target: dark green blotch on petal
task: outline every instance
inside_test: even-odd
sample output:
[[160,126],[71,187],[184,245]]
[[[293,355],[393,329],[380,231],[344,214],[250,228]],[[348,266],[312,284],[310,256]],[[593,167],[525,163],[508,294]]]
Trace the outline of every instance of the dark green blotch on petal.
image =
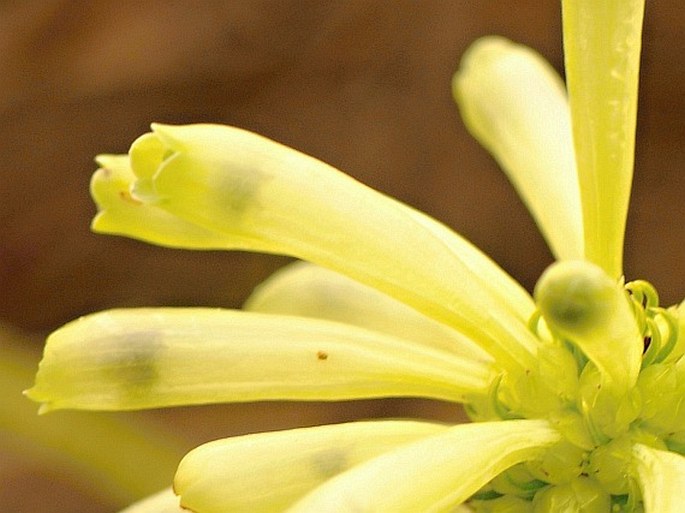
[[119,347],[102,358],[108,361],[103,362],[105,370],[111,380],[119,385],[119,391],[130,398],[137,397],[145,394],[154,387],[159,378],[159,374],[157,366],[158,356],[164,346],[159,333],[149,332],[135,332],[127,334],[120,342]]

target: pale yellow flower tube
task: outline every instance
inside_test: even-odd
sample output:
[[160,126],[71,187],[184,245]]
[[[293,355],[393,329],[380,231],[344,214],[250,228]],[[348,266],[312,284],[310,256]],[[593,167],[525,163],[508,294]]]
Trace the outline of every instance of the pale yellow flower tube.
[[473,44],[463,58],[460,67],[453,80],[453,92],[466,126],[497,160],[530,210],[557,259],[580,259],[584,256],[582,215],[570,119],[570,112],[563,82],[549,63],[531,49],[499,37],[484,37]]
[[61,408],[103,410],[125,410],[179,405],[266,400],[336,400],[396,396],[430,397],[463,402],[468,395],[485,393],[494,375],[491,365],[361,328],[323,320],[205,308],[141,308],[104,311],[71,322],[49,336],[34,386],[27,393],[31,399],[42,403],[41,412]]
[[562,0],[565,64],[583,212],[586,258],[600,266],[611,276],[617,279],[622,275],[623,242],[633,171],[642,27],[645,0]]
[[365,513],[386,512],[401,513],[432,512],[439,513],[451,511],[501,472],[517,463],[534,459],[547,447],[559,440],[560,436],[545,420],[515,420],[504,422],[479,423],[454,426],[443,432],[403,446],[351,469],[329,480],[289,509],[286,513]]
[[363,185],[322,162],[250,132],[231,127],[214,125],[154,126],[154,133],[140,137],[132,146],[128,164],[120,157],[104,157],[99,160],[104,168],[93,177],[92,190],[100,209],[92,227],[97,231],[121,234],[163,245],[196,249],[235,249],[288,254],[337,271],[380,290],[467,335],[496,359],[498,364],[516,373],[532,367],[537,342],[525,325],[534,308],[530,297],[516,282],[467,241],[434,220]]
[[183,506],[191,510],[206,513],[222,513],[228,511],[235,513],[281,513],[300,498],[332,477],[372,458],[420,438],[443,432],[447,429],[444,425],[425,422],[389,420],[347,423],[233,437],[204,444],[188,453],[180,463],[174,482],[174,488],[181,497]]

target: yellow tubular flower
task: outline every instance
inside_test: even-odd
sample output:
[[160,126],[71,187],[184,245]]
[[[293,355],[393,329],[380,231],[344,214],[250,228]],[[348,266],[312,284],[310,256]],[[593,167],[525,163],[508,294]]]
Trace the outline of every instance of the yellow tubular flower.
[[583,211],[586,258],[600,266],[614,279],[622,275],[623,242],[633,171],[642,24],[645,5],[645,0],[562,0],[565,62],[573,125],[573,130]]
[[453,91],[465,124],[473,134],[496,158],[535,218],[553,253],[559,259],[579,259],[584,256],[582,215],[571,129],[570,112],[562,80],[550,65],[540,56],[529,48],[511,43],[504,38],[486,37],[473,44],[462,60],[461,69],[453,78]]
[[[184,490],[182,504],[190,509],[217,513],[221,511],[275,513],[283,511],[305,494],[338,474],[410,442],[443,433],[448,429],[440,424],[411,421],[369,421],[298,429],[264,434],[247,435],[208,443],[189,453],[180,463],[175,488]],[[250,462],[249,467],[223,464],[229,459]],[[214,472],[206,472],[207,465],[214,468]]]
[[[99,160],[104,167],[93,177],[92,192],[101,209],[93,224],[95,231],[121,234],[160,244],[191,249],[237,249],[287,254],[333,269],[399,299],[427,315],[472,336],[489,352],[498,355],[501,364],[522,372],[532,363],[536,345],[525,324],[534,308],[529,296],[500,268],[468,242],[430,218],[359,183],[322,162],[253,133],[231,127],[212,125],[169,126],[153,125],[154,132],[138,139],[131,148],[130,169],[111,157]],[[151,221],[141,224],[141,216]],[[413,251],[393,251],[405,247]],[[151,178],[149,168],[157,169]]]
[[203,308],[144,308],[106,311],[74,321],[51,335],[35,386],[28,393],[31,398],[43,403],[42,411],[64,408],[103,410],[125,410],[179,405],[266,400],[336,400],[394,396],[418,396],[463,402],[469,394],[483,393],[494,376],[490,365],[372,331],[322,320]]
[[[568,96],[560,79],[537,53],[497,37],[482,38],[467,53],[452,88],[468,128],[500,163],[535,218],[558,261],[541,276],[533,298],[477,248],[435,220],[356,181],[321,161],[239,128],[204,124],[180,126],[157,125],[134,142],[128,155],[102,155],[91,185],[99,210],[92,228],[176,248],[244,250],[283,254],[303,260],[287,266],[255,290],[242,311],[198,308],[123,309],[96,313],[68,324],[50,335],[34,386],[26,393],[47,411],[61,408],[130,409],[213,402],[272,400],[332,400],[395,396],[424,397],[463,403],[474,423],[451,426],[413,420],[366,421],[236,437],[204,444],[185,455],[173,481],[182,507],[194,512],[323,513],[680,513],[685,499],[685,305],[663,309],[651,284],[640,280],[625,283],[622,277],[622,241],[632,171],[637,81],[643,0],[563,0]],[[130,508],[130,513],[175,512],[180,505],[167,490]]]

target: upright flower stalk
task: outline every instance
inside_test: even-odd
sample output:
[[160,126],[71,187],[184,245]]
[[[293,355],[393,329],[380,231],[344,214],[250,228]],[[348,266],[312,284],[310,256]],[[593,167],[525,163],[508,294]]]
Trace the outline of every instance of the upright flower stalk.
[[196,308],[123,309],[100,312],[67,324],[50,336],[34,387],[27,392],[46,411],[61,408],[130,409],[214,402],[269,400],[332,400],[395,396],[426,397],[463,404],[474,423],[453,426],[414,420],[366,421],[250,435],[211,442],[192,451],[180,462],[173,487],[180,504],[168,490],[133,507],[130,513],[179,511],[179,505],[196,513],[251,512],[321,513],[326,512],[677,513],[685,502],[685,346],[683,305],[663,309],[652,286],[641,280],[625,283],[622,268],[622,246],[632,170],[643,1],[563,0],[564,36],[569,95],[553,69],[531,50],[497,37],[482,38],[466,53],[452,86],[466,125],[500,163],[535,218],[558,261],[545,271],[531,296],[476,247],[437,221],[361,184],[324,163],[255,134],[237,128],[215,125],[157,126],[134,142],[127,156],[100,155],[91,190],[99,209],[94,230],[185,249],[236,249],[284,254],[303,260],[281,270],[255,290],[242,311]]

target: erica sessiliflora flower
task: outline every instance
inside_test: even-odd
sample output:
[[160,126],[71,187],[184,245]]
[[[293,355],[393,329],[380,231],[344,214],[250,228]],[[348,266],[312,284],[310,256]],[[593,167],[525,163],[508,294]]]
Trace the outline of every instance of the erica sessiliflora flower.
[[[153,126],[153,131],[135,140],[127,156],[101,156],[91,189],[99,208],[93,229],[172,247],[192,249],[237,249],[290,255],[303,261],[286,267],[257,289],[242,311],[194,308],[129,309],[101,312],[70,323],[50,336],[34,387],[28,393],[46,411],[59,408],[129,409],[231,401],[284,400],[336,400],[392,396],[427,397],[464,404],[474,423],[452,426],[417,420],[367,421],[242,436],[208,443],[190,452],[181,462],[173,485],[183,507],[199,513],[240,512],[480,512],[677,513],[685,502],[685,348],[683,307],[662,308],[655,289],[645,281],[624,282],[622,267],[623,239],[632,172],[643,1],[563,0],[567,87],[540,55],[500,38],[483,38],[469,50],[454,80],[454,93],[468,128],[494,154],[530,209],[558,261],[539,279],[533,298],[478,249],[440,223],[357,182],[320,161],[247,131],[218,125]],[[129,510],[137,512],[179,510],[169,491]]]

